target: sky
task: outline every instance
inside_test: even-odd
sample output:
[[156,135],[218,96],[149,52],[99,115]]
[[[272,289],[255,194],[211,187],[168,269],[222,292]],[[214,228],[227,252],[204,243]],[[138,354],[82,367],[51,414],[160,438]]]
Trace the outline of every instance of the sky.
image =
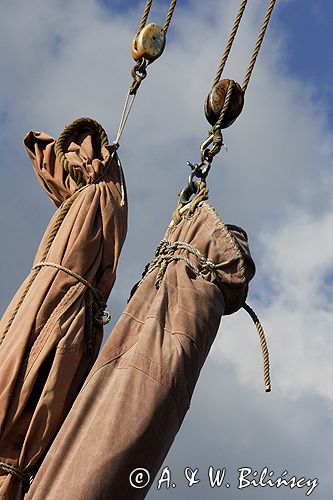
[[[264,393],[260,346],[254,326],[244,310],[222,319],[220,330],[203,369],[186,418],[148,496],[149,500],[188,499],[300,500],[307,497],[310,487],[262,487],[251,484],[239,490],[239,469],[248,468],[260,474],[266,467],[275,479],[288,470],[287,478],[305,478],[319,483],[308,496],[320,500],[331,499],[333,430],[332,345],[333,240],[332,165],[333,106],[332,39],[333,3],[328,0],[278,0],[246,97],[243,112],[232,127],[226,130],[223,137],[228,147],[215,160],[208,178],[210,201],[225,222],[242,226],[247,231],[257,273],[250,285],[248,302],[254,307],[266,330],[271,359],[272,393]],[[54,209],[37,182],[21,143],[28,130],[43,130],[57,137],[65,125],[80,116],[92,116],[105,126],[111,142],[115,138],[133,64],[129,48],[142,14],[143,2],[113,0],[0,0],[0,148],[1,152],[0,215],[0,313],[5,310],[15,291],[29,272],[38,244]],[[165,53],[148,70],[148,76],[142,84],[122,138],[119,153],[125,172],[129,201],[129,231],[118,269],[118,280],[108,303],[115,323],[124,307],[131,287],[137,281],[165,231],[177,202],[177,193],[186,183],[189,171],[185,161],[198,161],[199,144],[205,139],[209,127],[203,113],[203,104],[210,87],[239,3],[235,0],[179,0],[168,35]],[[242,81],[266,6],[265,0],[251,0],[248,6],[223,76]],[[208,469],[226,469],[226,478],[221,487],[209,487]],[[162,25],[168,2],[155,0],[150,19]],[[168,465],[175,488],[163,482],[158,490],[158,479]],[[189,466],[201,481],[189,488],[184,472]]]

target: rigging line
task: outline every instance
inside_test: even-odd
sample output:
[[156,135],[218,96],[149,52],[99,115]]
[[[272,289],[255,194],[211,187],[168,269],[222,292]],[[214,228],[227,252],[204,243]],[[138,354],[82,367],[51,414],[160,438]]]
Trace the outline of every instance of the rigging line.
[[123,132],[124,129],[129,115],[135,100],[136,94],[137,93],[131,94],[130,92],[130,88],[127,93],[127,95],[124,106],[118,129],[117,135],[113,144],[117,146],[119,146],[119,141]]
[[147,21],[152,3],[153,0],[146,0],[146,2],[144,10],[140,24],[138,30],[137,35],[140,33],[145,26]]
[[259,52],[266,32],[270,19],[273,10],[276,2],[276,0],[271,0],[267,9],[263,23],[260,30],[254,50],[243,82],[242,87],[243,92],[245,92],[249,83],[254,66]]
[[223,54],[214,80],[212,86],[212,88],[219,82],[227,60],[232,46],[238,29],[245,9],[248,0],[242,0],[239,10],[237,14],[228,40]]
[[168,12],[166,18],[163,28],[164,33],[166,34],[170,24],[173,14],[174,10],[176,6],[177,0],[171,0]]

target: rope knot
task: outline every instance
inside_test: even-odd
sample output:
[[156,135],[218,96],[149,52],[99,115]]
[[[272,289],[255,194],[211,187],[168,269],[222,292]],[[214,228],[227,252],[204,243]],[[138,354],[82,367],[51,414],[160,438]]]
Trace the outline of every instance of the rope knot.
[[[156,269],[159,268],[155,281],[155,285],[156,289],[159,289],[168,266],[173,261],[183,261],[186,267],[192,271],[196,276],[206,280],[208,274],[213,274],[217,280],[220,280],[216,266],[213,261],[204,256],[198,249],[187,243],[177,241],[172,243],[167,240],[162,240],[159,244],[156,250],[154,259],[146,267],[140,281],[137,286],[139,286],[146,276]],[[178,250],[184,250],[197,258],[200,268],[194,265],[187,256],[175,252]]]

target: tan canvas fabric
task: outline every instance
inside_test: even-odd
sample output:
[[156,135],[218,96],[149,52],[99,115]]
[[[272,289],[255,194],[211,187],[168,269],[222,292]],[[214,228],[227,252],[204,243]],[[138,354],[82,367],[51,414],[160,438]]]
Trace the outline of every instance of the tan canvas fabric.
[[[16,467],[22,471],[34,471],[41,456],[45,453],[73,402],[95,359],[101,344],[103,327],[95,322],[97,310],[96,301],[91,303],[91,295],[86,285],[66,272],[50,267],[43,267],[39,271],[0,347],[0,461]],[[121,168],[112,145],[99,147],[95,132],[88,127],[77,126],[69,143],[66,156],[70,164],[75,166],[82,173],[86,186],[80,191],[60,226],[45,261],[61,265],[81,276],[100,292],[100,299],[107,300],[115,280],[118,257],[125,238],[127,225],[127,209]],[[71,178],[57,159],[54,152],[55,142],[47,133],[31,132],[25,137],[25,146],[41,185],[59,208],[47,228],[36,255],[35,264],[40,262],[48,239],[60,212],[78,189],[76,182]],[[22,498],[23,484],[0,468],[0,499],[17,500]],[[15,296],[4,315],[0,325],[0,337],[3,337],[4,330],[26,284],[30,280],[30,275]]]
[[[171,445],[189,407],[193,391],[201,369],[216,335],[224,311],[231,313],[242,306],[247,292],[247,284],[254,274],[254,265],[249,253],[246,234],[239,228],[225,225],[208,204],[204,203],[196,211],[194,215],[168,230],[165,239],[172,243],[178,241],[190,244],[215,263],[220,281],[214,273],[203,269],[197,257],[183,249],[177,250],[176,255],[187,259],[205,275],[199,278],[183,259],[170,260],[159,288],[154,287],[160,268],[155,268],[141,283],[128,304],[100,354],[70,412],[36,476],[27,496],[27,500],[84,500],[119,500],[144,498]],[[152,477],[146,488],[136,490],[129,482],[130,472],[137,468],[146,468]]]

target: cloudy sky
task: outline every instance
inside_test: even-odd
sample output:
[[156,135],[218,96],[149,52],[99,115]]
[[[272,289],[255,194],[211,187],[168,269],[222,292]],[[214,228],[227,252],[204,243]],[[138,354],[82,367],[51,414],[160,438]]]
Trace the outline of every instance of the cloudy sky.
[[[250,287],[248,302],[255,308],[267,331],[272,367],[272,392],[266,395],[263,388],[261,353],[256,331],[244,311],[222,320],[220,330],[195,391],[191,407],[164,465],[170,468],[176,488],[153,485],[149,500],[220,498],[252,500],[304,499],[309,488],[250,487],[238,489],[238,468],[247,467],[260,473],[266,466],[275,479],[288,470],[287,478],[319,479],[311,497],[324,500],[331,499],[333,428],[333,372],[332,325],[333,259],[332,146],[333,114],[332,37],[333,5],[330,0],[279,0],[246,96],[243,113],[223,137],[230,151],[219,154],[209,175],[210,201],[225,221],[242,226],[247,231],[258,272]],[[16,289],[29,272],[38,243],[54,209],[36,181],[21,141],[28,130],[43,130],[57,136],[66,124],[80,116],[91,116],[102,123],[112,141],[115,137],[133,63],[129,49],[142,12],[143,2],[114,0],[0,0],[0,147],[1,151],[0,214],[0,308],[3,313]],[[118,280],[109,303],[114,323],[125,305],[130,290],[163,235],[177,201],[177,193],[185,184],[188,173],[187,160],[198,161],[198,145],[205,139],[208,128],[202,109],[239,2],[235,0],[179,0],[163,57],[149,68],[149,75],[141,87],[121,143],[120,155],[125,172],[129,197],[129,232],[119,267]],[[265,0],[250,0],[224,75],[241,82],[266,6]],[[208,467],[226,469],[226,480],[220,488],[209,486]],[[168,4],[164,0],[155,0],[150,19],[162,25]],[[198,469],[199,483],[188,488],[184,468]]]

